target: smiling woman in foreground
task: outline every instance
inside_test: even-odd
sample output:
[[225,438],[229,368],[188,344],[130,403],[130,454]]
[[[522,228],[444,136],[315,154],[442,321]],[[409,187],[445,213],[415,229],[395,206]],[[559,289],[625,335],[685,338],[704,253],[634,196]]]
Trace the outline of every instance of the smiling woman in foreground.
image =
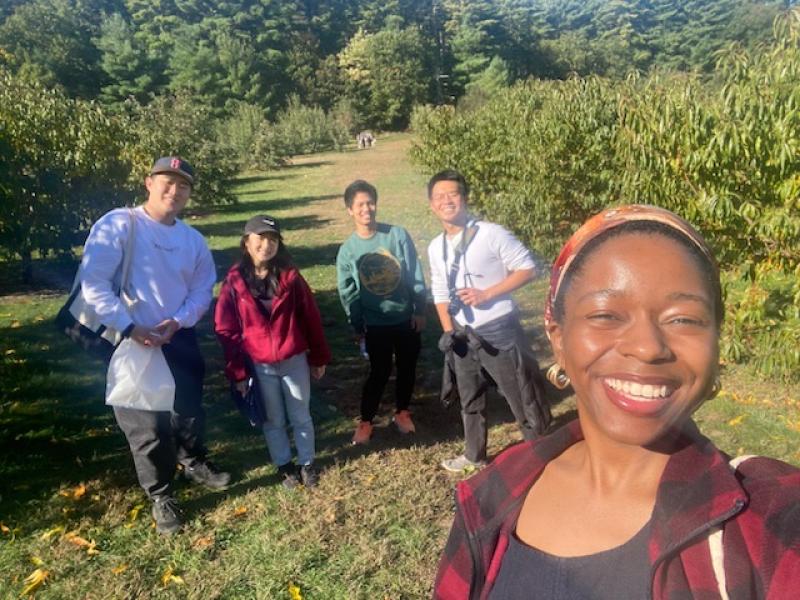
[[571,384],[577,397],[578,419],[543,439],[520,444],[499,455],[486,469],[457,487],[457,514],[436,576],[435,599],[608,599],[675,598],[786,599],[800,596],[800,470],[779,461],[758,457],[733,462],[698,431],[690,415],[718,391],[718,342],[723,310],[717,266],[704,240],[690,225],[669,211],[649,206],[628,206],[604,211],[586,222],[564,246],[553,268],[544,322],[558,363],[549,375],[556,385]]

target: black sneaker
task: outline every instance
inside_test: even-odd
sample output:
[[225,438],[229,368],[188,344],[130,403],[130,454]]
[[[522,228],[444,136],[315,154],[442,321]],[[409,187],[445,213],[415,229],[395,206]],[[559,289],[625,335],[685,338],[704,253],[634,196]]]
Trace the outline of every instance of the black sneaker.
[[303,485],[307,488],[311,488],[315,487],[318,483],[319,477],[318,473],[313,464],[301,466],[300,471],[301,480]]
[[159,534],[170,535],[179,531],[183,523],[182,513],[175,499],[170,496],[159,496],[153,500],[151,512],[153,518],[156,524],[156,530]]
[[291,462],[278,467],[278,473],[281,480],[281,484],[288,489],[293,489],[301,483],[300,477],[294,464]]
[[219,490],[226,489],[230,482],[231,477],[228,472],[219,471],[210,461],[198,461],[184,467],[184,473],[186,477],[196,483],[202,484],[209,488]]

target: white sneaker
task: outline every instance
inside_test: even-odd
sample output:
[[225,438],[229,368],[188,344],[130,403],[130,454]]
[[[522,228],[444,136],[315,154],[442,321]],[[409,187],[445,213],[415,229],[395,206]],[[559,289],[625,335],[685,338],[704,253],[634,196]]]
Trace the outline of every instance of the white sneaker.
[[455,473],[465,471],[471,471],[479,469],[487,465],[485,460],[474,462],[470,460],[463,454],[453,458],[444,460],[440,464],[445,470]]

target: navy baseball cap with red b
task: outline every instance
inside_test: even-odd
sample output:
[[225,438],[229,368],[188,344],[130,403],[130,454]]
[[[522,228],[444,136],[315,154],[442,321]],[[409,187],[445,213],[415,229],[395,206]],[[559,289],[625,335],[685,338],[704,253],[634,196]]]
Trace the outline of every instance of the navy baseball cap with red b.
[[190,164],[180,157],[174,156],[160,157],[155,161],[150,171],[150,176],[162,173],[173,173],[183,177],[192,184],[194,183],[194,170]]

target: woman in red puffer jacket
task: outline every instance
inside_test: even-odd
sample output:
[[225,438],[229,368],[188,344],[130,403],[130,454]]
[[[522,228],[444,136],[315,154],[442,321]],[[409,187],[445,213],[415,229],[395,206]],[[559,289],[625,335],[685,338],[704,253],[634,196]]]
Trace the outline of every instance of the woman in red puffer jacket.
[[[309,286],[292,263],[283,241],[278,223],[269,216],[260,215],[250,219],[245,226],[241,243],[242,257],[229,271],[222,285],[215,311],[215,331],[223,347],[226,361],[225,372],[240,393],[245,394],[250,384],[258,385],[266,415],[263,430],[271,460],[276,466],[285,486],[292,487],[302,482],[307,488],[316,485],[318,476],[313,463],[315,456],[314,427],[310,411],[310,377],[322,378],[331,354],[323,333],[320,314]],[[299,472],[293,461],[288,430],[291,425],[298,456]]]

